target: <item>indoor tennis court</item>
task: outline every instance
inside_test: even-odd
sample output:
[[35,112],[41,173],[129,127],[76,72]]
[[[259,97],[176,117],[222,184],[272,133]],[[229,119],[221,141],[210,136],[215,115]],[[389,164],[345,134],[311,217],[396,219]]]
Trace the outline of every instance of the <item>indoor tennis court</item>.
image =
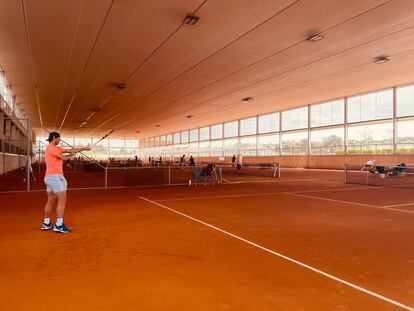
[[0,0],[0,203],[0,310],[308,310],[414,310],[414,0],[252,0],[184,0],[162,1],[136,0]]

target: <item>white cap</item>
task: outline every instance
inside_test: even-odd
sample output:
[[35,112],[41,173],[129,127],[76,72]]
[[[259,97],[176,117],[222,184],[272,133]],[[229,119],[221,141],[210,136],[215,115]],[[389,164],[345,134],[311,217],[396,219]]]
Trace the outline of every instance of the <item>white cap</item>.
[[372,161],[370,160],[366,162],[366,166],[374,166],[375,165],[375,161]]

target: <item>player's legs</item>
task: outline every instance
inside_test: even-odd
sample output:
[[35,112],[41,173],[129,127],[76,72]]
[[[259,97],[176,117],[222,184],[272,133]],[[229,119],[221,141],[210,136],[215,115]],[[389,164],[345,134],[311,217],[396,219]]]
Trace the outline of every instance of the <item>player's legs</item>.
[[63,218],[65,209],[66,202],[67,200],[66,191],[61,191],[63,192],[59,192],[55,193],[56,196],[58,201],[57,210],[57,218]]
[[42,230],[51,230],[53,226],[52,225],[50,219],[50,215],[54,204],[56,200],[56,198],[55,194],[51,191],[47,191],[47,202],[44,209],[44,220],[41,227]]
[[57,196],[52,192],[47,192],[47,202],[45,206],[44,213],[45,218],[50,218],[51,210],[52,212],[53,205],[56,200]]

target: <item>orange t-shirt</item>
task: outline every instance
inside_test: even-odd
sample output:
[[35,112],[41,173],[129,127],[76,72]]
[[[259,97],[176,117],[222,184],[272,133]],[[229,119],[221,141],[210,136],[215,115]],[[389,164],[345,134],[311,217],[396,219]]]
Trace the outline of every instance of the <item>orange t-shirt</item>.
[[46,172],[45,176],[56,174],[63,175],[63,160],[57,157],[57,154],[63,152],[64,148],[59,147],[53,144],[49,144],[46,149],[45,151],[46,167]]

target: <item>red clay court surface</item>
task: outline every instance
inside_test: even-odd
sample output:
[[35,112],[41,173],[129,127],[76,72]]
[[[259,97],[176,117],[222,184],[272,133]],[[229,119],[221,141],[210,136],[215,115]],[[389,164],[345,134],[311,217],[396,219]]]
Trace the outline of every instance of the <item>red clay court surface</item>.
[[180,186],[105,190],[85,190],[69,191],[65,221],[73,232],[67,235],[40,231],[45,192],[0,194],[0,231],[0,310],[42,310],[46,309],[73,310],[376,310],[410,310],[414,305],[414,189],[393,189],[343,184],[340,172],[292,172],[277,180],[244,176],[229,176],[224,185],[189,187]]

